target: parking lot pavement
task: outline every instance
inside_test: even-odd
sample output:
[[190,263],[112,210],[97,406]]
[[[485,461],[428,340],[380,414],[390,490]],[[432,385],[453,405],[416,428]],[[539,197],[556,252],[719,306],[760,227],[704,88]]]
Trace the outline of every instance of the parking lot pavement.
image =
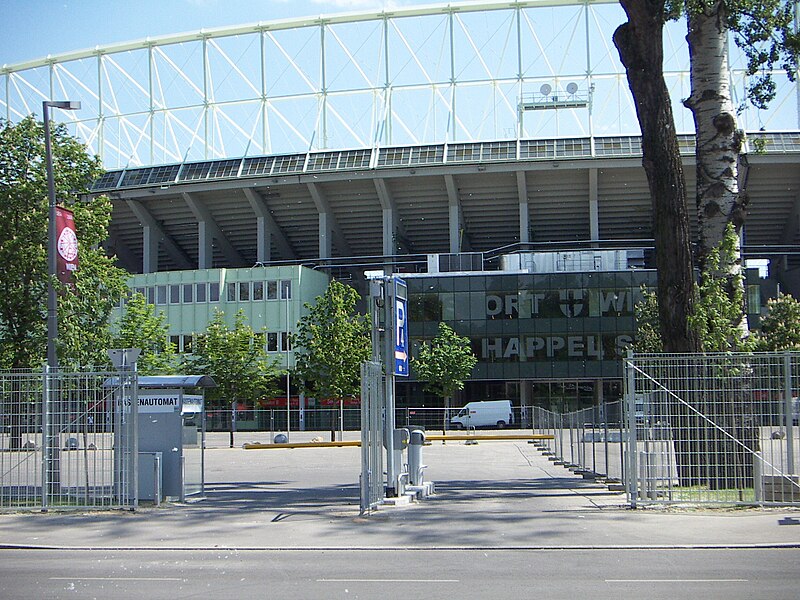
[[[268,441],[268,435],[237,434],[237,447],[230,449],[227,434],[209,434],[206,455],[206,499],[200,502],[140,508],[137,512],[0,514],[0,546],[31,546],[115,548],[488,548],[698,547],[800,544],[800,510],[627,510],[625,495],[581,478],[547,460],[535,446],[522,441],[498,441],[467,445],[462,442],[435,443],[424,448],[426,479],[436,482],[435,496],[407,507],[383,508],[368,516],[359,516],[358,486],[361,450],[353,448],[243,450],[240,444],[246,441]],[[307,441],[323,433],[291,433],[291,441]],[[350,432],[345,438],[357,439],[358,432]]]

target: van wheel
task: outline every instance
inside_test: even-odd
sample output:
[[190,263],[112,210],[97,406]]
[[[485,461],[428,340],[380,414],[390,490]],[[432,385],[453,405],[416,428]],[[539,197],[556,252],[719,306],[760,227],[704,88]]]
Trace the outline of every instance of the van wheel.
[[506,423],[503,421],[498,421],[497,423],[497,427],[498,429],[502,429],[505,427]]

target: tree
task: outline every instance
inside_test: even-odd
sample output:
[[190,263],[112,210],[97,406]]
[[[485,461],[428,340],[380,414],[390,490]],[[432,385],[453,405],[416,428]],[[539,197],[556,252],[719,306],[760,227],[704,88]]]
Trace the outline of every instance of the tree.
[[[48,237],[48,200],[43,125],[31,116],[15,124],[0,120],[0,299],[0,368],[39,368],[45,360],[47,335],[46,327],[48,270],[47,259]],[[87,198],[81,196],[102,172],[99,159],[88,155],[85,147],[69,135],[64,125],[54,125],[51,132],[56,192],[58,202],[73,211],[80,247],[80,267],[74,274],[74,288],[57,283],[59,328],[58,348],[59,364],[65,368],[107,364],[106,350],[110,344],[110,314],[125,289],[125,272],[113,266],[113,259],[106,256],[99,245],[106,239],[111,215],[111,204],[107,197]]]
[[193,356],[190,364],[194,370],[212,377],[218,386],[208,391],[206,397],[211,407],[224,407],[228,402],[233,406],[240,402],[253,402],[263,396],[276,394],[274,382],[278,375],[277,368],[266,352],[263,344],[247,322],[243,311],[237,312],[232,329],[227,326],[224,313],[216,310],[204,333],[197,337]]
[[156,314],[154,306],[147,303],[145,297],[139,293],[134,293],[127,301],[122,315],[118,323],[118,333],[114,336],[113,345],[117,348],[139,348],[141,352],[137,364],[137,369],[140,375],[169,374],[174,373],[178,361],[174,345],[169,339],[165,313],[161,312]]
[[[686,0],[682,8],[687,18],[691,79],[691,96],[683,102],[693,113],[695,123],[697,170],[697,204],[699,223],[699,256],[701,266],[708,255],[724,238],[726,225],[732,224],[738,236],[745,217],[747,202],[746,190],[740,188],[739,173],[744,137],[736,122],[736,110],[731,97],[728,58],[728,40],[730,32],[747,57],[748,101],[758,108],[765,108],[774,97],[776,88],[772,72],[778,63],[792,81],[798,68],[800,36],[794,29],[797,0]],[[732,264],[733,271],[740,271],[740,265]]]
[[424,390],[445,398],[445,411],[443,429],[446,424],[447,412],[452,398],[455,392],[464,388],[464,381],[469,378],[477,361],[471,350],[469,338],[458,335],[455,331],[444,322],[440,322],[437,334],[430,343],[422,343],[419,349],[419,354],[412,362],[417,380],[421,382]]
[[780,294],[775,298],[767,301],[767,315],[762,319],[761,326],[760,345],[762,349],[771,351],[790,350],[800,350],[800,303],[790,295]]
[[[731,31],[738,46],[744,51],[748,61],[747,74],[752,78],[748,90],[748,100],[758,108],[765,108],[776,94],[772,71],[776,63],[780,63],[792,81],[797,68],[800,38],[793,28],[797,0],[686,0],[683,9],[687,17],[690,62],[691,96],[683,102],[693,112],[696,138],[696,199],[699,229],[698,258],[701,269],[712,252],[727,237],[726,228],[733,225],[735,233],[735,259],[727,262],[729,280],[725,287],[733,303],[742,291],[733,286],[734,281],[742,282],[741,271],[740,230],[745,221],[748,199],[745,187],[747,172],[746,158],[743,152],[744,133],[738,128],[735,108],[731,97],[728,58],[728,38]],[[738,318],[739,336],[745,340],[750,332],[746,316],[743,311]]]
[[643,163],[652,199],[656,263],[658,274],[658,301],[660,333],[666,352],[696,352],[699,348],[699,342],[688,321],[694,309],[695,295],[685,183],[669,93],[663,75],[663,25],[673,14],[666,11],[665,0],[619,0],[629,19],[614,32],[613,39],[623,64],[635,103],[642,136]]
[[329,285],[324,295],[317,297],[313,305],[306,303],[307,314],[298,321],[297,333],[291,337],[295,352],[295,371],[308,391],[319,397],[340,398],[357,395],[360,391],[360,368],[362,363],[370,358],[371,350],[369,321],[365,315],[358,314],[355,309],[360,296],[354,289],[334,280]]

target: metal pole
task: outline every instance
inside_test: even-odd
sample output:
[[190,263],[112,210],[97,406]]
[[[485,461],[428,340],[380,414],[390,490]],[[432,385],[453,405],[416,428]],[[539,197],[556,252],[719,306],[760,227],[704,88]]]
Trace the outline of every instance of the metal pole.
[[290,385],[289,362],[289,289],[288,287],[284,289],[284,293],[286,302],[285,308],[286,312],[286,335],[285,342],[286,364],[286,375],[287,425],[287,442],[289,442],[289,436],[291,427],[290,420]]
[[56,342],[58,329],[57,320],[57,299],[54,281],[57,276],[56,241],[56,200],[52,153],[49,115],[51,102],[43,101],[43,117],[48,194],[49,210],[48,215],[48,289],[47,316],[47,362],[50,373],[54,372],[57,368]]
[[[47,308],[47,394],[46,411],[54,410],[57,397],[53,390],[55,383],[53,376],[57,374],[58,364],[56,348],[58,331],[57,310],[57,300],[55,282],[57,275],[57,264],[56,197],[50,126],[50,108],[60,108],[66,110],[80,110],[81,102],[63,101],[43,101],[42,105],[45,147],[45,157],[48,191],[48,268],[47,287],[48,291]],[[54,419],[48,414],[48,430],[42,432],[46,436],[50,436],[46,457],[46,489],[42,490],[45,495],[55,491],[60,485],[60,469],[58,453],[58,442],[54,439],[58,434],[60,419]]]

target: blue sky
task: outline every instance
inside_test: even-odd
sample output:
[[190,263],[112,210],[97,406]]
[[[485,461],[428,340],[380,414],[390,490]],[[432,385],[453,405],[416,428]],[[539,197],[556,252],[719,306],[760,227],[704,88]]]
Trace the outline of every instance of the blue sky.
[[377,10],[396,7],[435,4],[429,0],[132,0],[1,0],[2,16],[0,23],[0,64],[13,64],[54,54],[153,36],[262,21],[355,11]]

